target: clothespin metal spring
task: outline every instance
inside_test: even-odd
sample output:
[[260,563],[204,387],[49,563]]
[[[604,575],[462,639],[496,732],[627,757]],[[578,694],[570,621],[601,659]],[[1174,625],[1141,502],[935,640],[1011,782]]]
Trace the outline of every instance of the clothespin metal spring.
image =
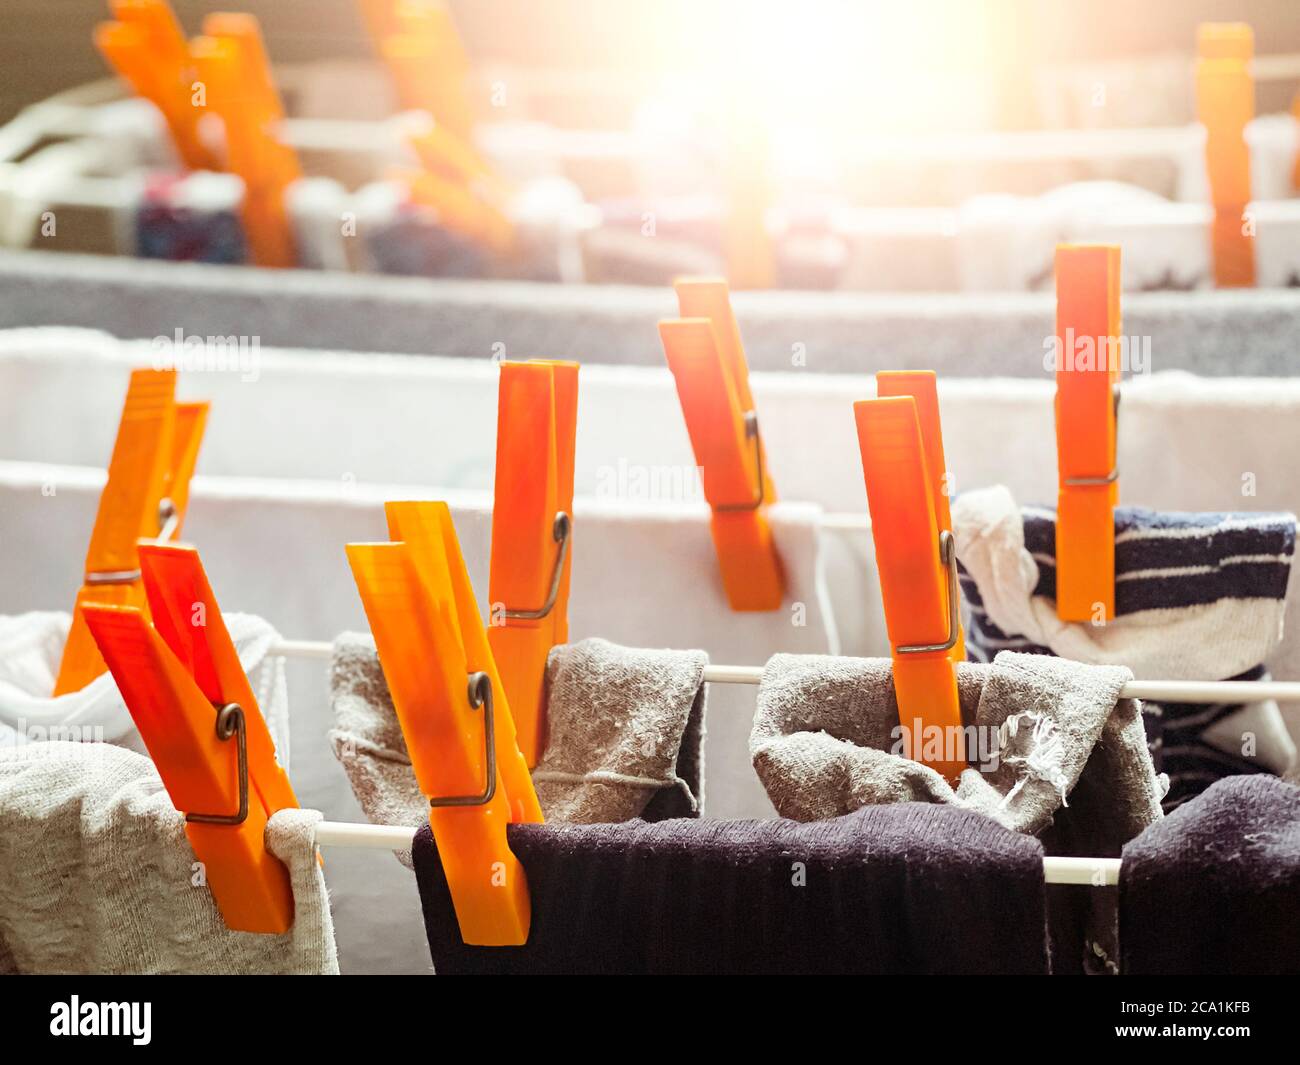
[[757,481],[756,494],[753,500],[745,503],[712,505],[715,512],[748,512],[755,511],[764,503],[766,490],[761,435],[756,411],[751,410],[744,414],[744,429],[746,438],[753,441],[755,467],[757,471]]
[[218,707],[215,729],[217,737],[224,742],[235,736],[237,744],[238,785],[239,803],[238,810],[234,815],[186,813],[186,822],[223,825],[241,825],[247,820],[249,812],[249,774],[245,717],[242,707],[232,702]]
[[439,797],[429,797],[429,807],[467,807],[487,805],[496,795],[497,775],[493,690],[490,676],[486,672],[478,671],[468,675],[467,698],[471,709],[484,708],[485,760],[486,785],[482,794]]
[[955,646],[960,635],[959,602],[957,569],[954,536],[950,531],[942,530],[939,535],[939,556],[941,564],[945,565],[947,576],[948,619],[948,637],[941,643],[901,645],[894,648],[897,654],[914,654],[940,652],[946,652]]
[[[159,518],[160,530],[156,539],[163,541],[169,541],[173,539],[180,525],[179,511],[172,499],[164,496],[159,502]],[[86,574],[84,580],[86,584],[95,585],[132,583],[142,578],[141,569],[92,572]]]
[[[1070,486],[1101,486],[1113,483],[1119,478],[1119,466],[1117,457],[1115,465],[1108,475],[1100,477],[1068,477],[1063,480],[1063,484]],[[1115,384],[1113,388],[1113,406],[1117,433],[1121,394],[1119,385]]]
[[511,619],[532,620],[542,619],[549,615],[555,606],[559,595],[572,527],[572,520],[566,512],[562,510],[556,512],[553,527],[553,539],[559,544],[549,590],[544,606],[535,610],[519,610],[505,609],[504,616]]

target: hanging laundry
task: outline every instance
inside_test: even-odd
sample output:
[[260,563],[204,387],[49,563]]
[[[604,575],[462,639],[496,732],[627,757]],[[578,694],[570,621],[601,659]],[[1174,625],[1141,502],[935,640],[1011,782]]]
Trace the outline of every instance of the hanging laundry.
[[[705,656],[702,652],[630,649],[595,638],[553,648],[546,668],[548,744],[533,777],[546,818],[583,823],[622,821],[637,817],[653,820],[698,815],[702,797]],[[427,822],[428,799],[420,792],[372,636],[345,632],[335,640],[330,679],[335,726],[329,733],[330,743],[366,815],[373,823],[417,826]],[[399,861],[410,864],[409,853],[398,853]]]
[[1193,975],[1300,974],[1300,788],[1262,775],[1219,780],[1124,847],[1120,887],[1121,967],[1125,974]]
[[111,744],[60,742],[0,748],[0,973],[189,974],[336,974],[338,965],[325,882],[313,842],[314,825],[322,816],[313,810],[287,809],[275,814],[267,825],[266,846],[289,869],[294,901],[294,926],[282,935],[258,935],[227,930],[185,835],[185,818],[173,806],[150,759]]
[[247,258],[246,239],[238,213],[244,197],[243,183],[233,176],[199,172],[187,175],[151,175],[145,183],[134,219],[134,237],[137,254],[144,258],[229,264],[243,264]]
[[522,947],[468,947],[461,941],[440,861],[427,823],[416,834],[413,854],[434,970],[440,974],[625,974],[1046,973],[1047,961],[1041,843],[970,811],[913,803],[864,809],[841,818],[806,826],[790,821],[675,820],[582,826],[559,823],[510,825],[509,844],[525,868],[533,906],[529,941]]
[[[1287,587],[1295,550],[1296,520],[1292,514],[1170,514],[1123,506],[1115,509],[1115,619],[1105,626],[1064,622],[1055,615],[1055,511],[1048,508],[1018,508],[1006,488],[996,487],[958,495],[952,509],[964,602],[969,603],[968,648],[973,658],[987,659],[1003,649],[1058,655],[1086,663],[1123,663],[1140,679],[1203,680],[1267,680],[1264,663],[1280,645]],[[1145,704],[1144,716],[1155,766],[1171,778],[1165,808],[1171,810],[1221,777],[1244,773],[1285,773],[1297,754],[1275,701],[1262,701],[1244,705]]]
[[[957,664],[962,728],[941,729],[899,719],[890,660],[778,654],[768,661],[760,686],[750,745],[754,767],[779,814],[805,822],[833,818],[862,807],[919,801],[957,806],[985,814],[1011,830],[1039,837],[1051,855],[1117,856],[1123,844],[1161,817],[1160,801],[1167,783],[1155,773],[1146,746],[1137,702],[1119,696],[1132,674],[1122,667],[1088,666],[1066,660],[1007,652],[990,665]],[[1114,889],[1092,889],[1090,897],[1068,887],[1051,889],[1054,972],[1107,968],[1116,956]],[[929,761],[969,761],[954,789],[939,772],[914,760],[924,753]]]
[[[65,612],[41,611],[0,617],[0,747],[52,740],[110,743],[148,754],[111,674],[106,671],[79,690],[57,697],[51,697],[69,629],[70,615]],[[266,621],[253,615],[232,613],[223,615],[283,764],[289,765],[290,749],[289,708],[284,659],[268,655],[272,646],[280,641],[280,634]]]

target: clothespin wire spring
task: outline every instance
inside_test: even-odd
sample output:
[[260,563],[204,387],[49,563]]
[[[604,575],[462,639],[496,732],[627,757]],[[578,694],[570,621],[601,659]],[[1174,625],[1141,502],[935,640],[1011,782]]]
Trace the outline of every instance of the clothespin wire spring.
[[475,709],[481,706],[484,710],[485,756],[485,769],[486,783],[482,794],[441,797],[429,797],[430,807],[465,807],[487,805],[496,794],[497,774],[492,681],[486,672],[469,673],[467,696],[470,707]]
[[551,613],[558,599],[564,567],[568,551],[572,525],[569,515],[563,511],[557,511],[553,526],[553,538],[559,545],[551,578],[551,582],[547,598],[543,606],[535,610],[505,610],[504,616],[511,619],[536,620],[544,618]]
[[186,813],[187,822],[235,826],[246,822],[249,811],[249,774],[244,710],[236,703],[229,703],[218,708],[215,728],[217,737],[224,742],[235,736],[237,741],[238,784],[239,790],[239,807],[237,813],[231,815]]
[[942,530],[939,535],[939,557],[947,572],[948,626],[948,636],[944,642],[931,644],[902,645],[895,648],[897,654],[909,654],[942,652],[947,651],[955,645],[960,634],[957,565],[955,549],[955,538],[950,531]]

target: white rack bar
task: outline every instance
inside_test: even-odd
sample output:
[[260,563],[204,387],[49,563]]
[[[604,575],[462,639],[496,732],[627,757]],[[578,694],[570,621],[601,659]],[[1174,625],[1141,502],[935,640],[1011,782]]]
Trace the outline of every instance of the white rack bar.
[[[1125,685],[1121,691],[1123,697],[1156,702],[1175,702],[1205,704],[1228,703],[1245,703],[1271,699],[1280,702],[1300,702],[1300,682],[1253,681],[1134,681]],[[712,664],[705,667],[704,678],[707,683],[759,685],[764,667]],[[332,644],[326,641],[282,640],[270,648],[271,655],[327,660],[332,656]]]
[[[416,830],[411,827],[323,821],[317,824],[314,837],[317,845],[387,851],[410,848]],[[1116,885],[1119,881],[1120,859],[1077,857],[1045,857],[1044,862],[1045,883],[1079,885],[1099,887]]]

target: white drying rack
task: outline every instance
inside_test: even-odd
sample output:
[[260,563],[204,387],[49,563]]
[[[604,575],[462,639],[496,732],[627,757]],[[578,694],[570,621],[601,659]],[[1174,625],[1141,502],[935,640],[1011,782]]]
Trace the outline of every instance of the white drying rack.
[[[1257,701],[1267,699],[1278,701],[1300,701],[1300,682],[1204,681],[1131,681],[1121,689],[1122,697],[1154,701],[1215,704]],[[416,829],[411,827],[323,821],[316,824],[315,837],[316,845],[391,851],[410,849]],[[1119,883],[1121,858],[1049,857],[1043,859],[1045,883],[1099,887],[1114,886]],[[763,667],[725,665],[707,665],[704,671],[705,683],[759,685],[763,674]],[[329,641],[282,640],[270,647],[269,654],[276,656],[328,660],[334,650]]]

